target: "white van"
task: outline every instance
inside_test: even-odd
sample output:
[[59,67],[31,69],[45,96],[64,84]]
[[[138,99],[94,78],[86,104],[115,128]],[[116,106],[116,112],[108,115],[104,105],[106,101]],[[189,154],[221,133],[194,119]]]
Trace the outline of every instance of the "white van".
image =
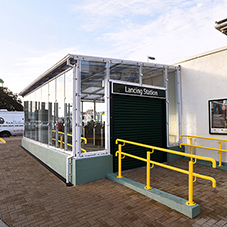
[[6,137],[19,135],[23,135],[24,127],[24,112],[22,111],[8,111],[5,109],[0,109],[0,137]]

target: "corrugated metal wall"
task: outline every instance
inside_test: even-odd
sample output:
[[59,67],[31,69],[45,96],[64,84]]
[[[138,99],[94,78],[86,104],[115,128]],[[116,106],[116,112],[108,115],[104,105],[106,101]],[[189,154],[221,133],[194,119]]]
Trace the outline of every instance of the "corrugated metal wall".
[[[115,94],[111,94],[111,152],[113,155],[117,150],[117,145],[115,145],[115,140],[118,138],[132,141],[151,145],[166,148],[166,108],[165,99],[161,99],[141,97],[121,95]],[[135,168],[140,167],[145,165],[145,162],[140,161],[127,157],[121,162],[123,163],[122,168],[123,170]],[[146,157],[146,153],[147,149],[141,148],[135,146],[129,145],[125,145],[122,150],[124,152],[136,155],[142,157]],[[151,159],[160,162],[166,162],[166,154],[162,152],[156,151],[152,155]],[[114,162],[113,164],[114,168],[114,172],[116,172],[118,167],[117,156],[116,158],[114,154]]]

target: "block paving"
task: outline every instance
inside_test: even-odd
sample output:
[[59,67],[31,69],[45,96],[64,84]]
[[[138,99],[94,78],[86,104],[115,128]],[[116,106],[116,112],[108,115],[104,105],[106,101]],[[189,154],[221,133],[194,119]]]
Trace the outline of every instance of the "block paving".
[[[200,205],[200,213],[196,218],[191,219],[122,185],[116,183],[106,178],[98,180],[81,185],[70,187],[66,187],[65,183],[47,169],[25,151],[21,146],[21,137],[13,137],[7,139],[7,144],[0,144],[0,223],[0,227],[11,226],[102,226],[134,226],[138,227],[143,226],[173,226],[177,227],[188,226],[213,226],[218,227],[223,226],[227,227],[227,171],[222,170],[194,164],[195,172],[214,177],[217,182],[217,188],[212,188],[211,182],[198,178],[194,184],[194,201]],[[182,174],[155,166],[151,171],[151,182],[153,187],[186,199],[188,195],[188,188],[187,175]],[[124,171],[123,176],[145,184],[145,168],[140,168],[134,170]],[[188,169],[188,164],[185,160],[171,163],[174,166],[185,169]]]

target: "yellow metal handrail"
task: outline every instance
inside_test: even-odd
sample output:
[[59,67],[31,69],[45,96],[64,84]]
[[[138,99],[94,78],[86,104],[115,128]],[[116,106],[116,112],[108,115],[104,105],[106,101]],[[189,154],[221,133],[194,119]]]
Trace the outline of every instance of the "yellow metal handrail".
[[[121,139],[117,139],[115,144],[118,144],[118,150],[115,154],[116,157],[118,154],[118,178],[122,178],[121,159],[124,159],[126,155],[127,156],[135,159],[143,161],[147,163],[146,171],[147,173],[146,181],[147,185],[146,184],[145,189],[151,189],[150,182],[150,169],[154,167],[154,165],[155,165],[179,172],[189,175],[189,181],[188,179],[189,185],[188,189],[189,193],[189,196],[188,201],[185,203],[190,206],[194,206],[196,204],[193,200],[193,182],[195,182],[197,177],[198,178],[204,179],[206,180],[210,180],[212,183],[212,187],[216,188],[216,180],[212,177],[199,174],[193,172],[193,164],[195,164],[198,158],[199,159],[213,162],[212,163],[212,167],[216,169],[216,163],[214,159],[212,158],[189,154],[171,150],[154,146],[134,142]],[[174,154],[189,157],[192,159],[189,162],[189,171],[185,170],[154,161],[152,161],[150,155],[156,150],[166,152]],[[147,152],[147,159],[143,158],[123,152],[122,151],[122,146],[125,146],[126,143],[129,144],[141,147],[147,148],[152,150],[152,152],[148,151]],[[124,144],[119,144],[119,142],[121,142]],[[152,164],[151,168],[150,164]],[[194,180],[192,179],[195,178]]]
[[4,139],[0,138],[0,141],[5,144],[6,142]]
[[[65,142],[63,140],[63,135],[62,137],[61,135],[60,140],[57,141],[60,143],[60,148],[63,148],[63,144],[65,144]],[[84,141],[86,145],[87,143],[87,139],[83,137],[81,137],[81,141],[85,140]],[[58,131],[58,134],[66,135],[65,134],[64,132]],[[85,154],[87,151],[83,148],[81,148],[81,152],[82,150]],[[72,144],[67,143],[68,146],[72,147]],[[56,132],[56,130],[52,130],[52,134]],[[72,134],[67,134],[67,136],[71,136],[72,138]],[[52,138],[53,141],[56,141],[56,139]]]
[[[60,131],[58,131],[58,135],[59,134],[65,135],[65,133]],[[68,134],[67,132],[67,136],[71,136],[72,138],[72,134]],[[52,133],[55,133],[56,131],[57,130],[52,130]]]
[[81,140],[84,140],[85,144],[87,144],[87,138],[83,137],[81,137]]
[[[221,142],[224,141],[222,142],[227,142],[227,139],[212,138],[208,137],[197,136],[189,135],[180,135],[180,140],[183,137],[187,137],[189,139],[190,143],[190,144],[181,143],[180,146],[180,147],[183,146],[188,146],[190,149],[190,153],[193,154],[193,147],[204,149],[213,150],[217,151],[217,152],[219,155],[219,162],[218,166],[220,167],[223,166],[222,163],[222,152],[227,152],[227,150],[221,148]],[[213,140],[217,141],[219,148],[215,148],[207,147],[203,146],[193,145],[193,138],[203,139],[208,140]]]

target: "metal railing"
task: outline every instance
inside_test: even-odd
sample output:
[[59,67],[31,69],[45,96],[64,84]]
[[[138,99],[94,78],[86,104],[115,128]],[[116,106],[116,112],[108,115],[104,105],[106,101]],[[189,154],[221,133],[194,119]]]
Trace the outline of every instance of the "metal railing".
[[5,144],[6,142],[4,139],[0,138],[0,141]]
[[[167,149],[139,143],[134,142],[121,139],[117,139],[115,144],[118,144],[118,150],[115,154],[116,157],[118,154],[118,178],[122,178],[122,161],[125,157],[126,156],[142,161],[146,162],[147,166],[146,167],[146,184],[145,189],[152,189],[151,185],[150,184],[150,169],[154,167],[154,165],[155,165],[172,170],[189,175],[188,182],[188,201],[185,203],[189,206],[193,206],[196,204],[193,200],[193,184],[196,180],[196,178],[199,178],[211,181],[212,183],[212,187],[216,188],[216,180],[212,177],[203,175],[196,173],[193,172],[193,165],[196,163],[197,159],[205,160],[208,161],[212,162],[212,167],[216,169],[216,161],[212,158],[195,155],[180,152]],[[151,155],[155,150],[169,153],[183,156],[192,158],[189,162],[189,170],[186,170],[171,166],[151,160]],[[122,148],[126,143],[129,144],[141,147],[147,148],[153,150],[151,151],[147,151],[147,159],[143,158],[123,152],[122,153]],[[119,142],[121,142],[124,144],[119,144]]]
[[[212,150],[217,151],[217,152],[219,155],[219,162],[218,166],[220,167],[223,166],[222,163],[222,152],[227,152],[227,150],[221,148],[221,142],[224,141],[222,142],[227,142],[227,140],[225,139],[214,138],[198,136],[188,135],[180,135],[180,140],[183,137],[187,137],[189,139],[190,143],[190,144],[181,143],[180,146],[180,147],[183,146],[188,146],[190,149],[190,154],[193,154],[193,147],[204,149]],[[203,139],[208,140],[213,140],[217,141],[217,142],[219,146],[219,148],[206,147],[204,146],[193,145],[193,138]]]
[[[60,143],[60,148],[63,148],[63,146],[65,143],[63,140],[65,133],[60,131],[58,131],[58,134],[60,134],[64,136],[60,136],[60,140],[57,141]],[[83,140],[86,145],[87,143],[87,139],[83,137],[81,137],[81,143]],[[83,148],[81,148],[81,152],[82,150],[85,154],[87,151]],[[56,133],[56,130],[52,130],[52,134]],[[72,144],[68,143],[66,144],[71,147],[72,147]],[[72,137],[72,134],[68,134],[66,135]],[[56,139],[54,138],[51,139],[54,141],[56,141]]]

